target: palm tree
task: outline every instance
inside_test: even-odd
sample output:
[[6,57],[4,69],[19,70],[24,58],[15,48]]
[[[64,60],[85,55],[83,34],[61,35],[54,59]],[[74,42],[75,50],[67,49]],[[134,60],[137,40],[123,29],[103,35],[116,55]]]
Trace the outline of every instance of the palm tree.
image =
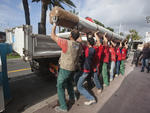
[[128,40],[130,37],[134,40],[140,40],[142,38],[135,29],[131,29],[130,31],[129,29],[129,33],[131,33],[126,36]]
[[39,34],[46,34],[46,13],[48,8],[48,6],[51,11],[52,7],[57,6],[58,6],[62,8],[64,8],[62,4],[64,4],[70,7],[71,8],[72,7],[76,7],[72,1],[70,0],[32,0],[32,2],[37,2],[41,1],[42,2],[41,17],[41,22],[39,24],[39,32],[38,30]]
[[29,25],[30,25],[30,15],[29,11],[28,0],[22,0],[22,3],[24,8],[25,16],[26,24]]

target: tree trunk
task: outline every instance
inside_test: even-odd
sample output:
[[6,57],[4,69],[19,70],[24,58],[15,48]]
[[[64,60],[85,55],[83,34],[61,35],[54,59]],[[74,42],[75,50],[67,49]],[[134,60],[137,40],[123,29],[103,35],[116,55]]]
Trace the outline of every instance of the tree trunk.
[[26,24],[29,25],[30,25],[30,15],[29,11],[28,2],[27,0],[22,0],[23,5],[24,9],[25,15]]
[[40,33],[38,34],[45,34],[46,36],[46,16],[47,8],[47,4],[43,2],[42,1],[42,5],[41,18],[41,22],[39,27],[40,31],[39,29]]

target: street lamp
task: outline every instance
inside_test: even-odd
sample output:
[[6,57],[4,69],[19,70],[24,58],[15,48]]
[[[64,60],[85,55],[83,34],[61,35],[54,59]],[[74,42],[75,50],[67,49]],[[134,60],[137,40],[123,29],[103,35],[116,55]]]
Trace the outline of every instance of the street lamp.
[[150,16],[146,16],[146,19],[147,23],[150,23]]
[[[150,37],[149,38],[150,35],[149,34],[150,32],[146,32],[145,41],[146,42],[150,40],[148,40]],[[150,16],[146,16],[146,19],[147,23],[150,23]],[[148,39],[146,38],[149,37]]]

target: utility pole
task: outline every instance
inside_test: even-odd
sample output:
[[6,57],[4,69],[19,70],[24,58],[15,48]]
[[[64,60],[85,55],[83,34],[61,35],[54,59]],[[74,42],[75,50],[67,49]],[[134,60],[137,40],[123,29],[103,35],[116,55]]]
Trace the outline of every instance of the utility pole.
[[[150,32],[146,32],[145,38],[145,42],[146,42],[150,41],[149,37],[150,39]],[[148,25],[150,22],[150,16],[146,16],[146,21]]]

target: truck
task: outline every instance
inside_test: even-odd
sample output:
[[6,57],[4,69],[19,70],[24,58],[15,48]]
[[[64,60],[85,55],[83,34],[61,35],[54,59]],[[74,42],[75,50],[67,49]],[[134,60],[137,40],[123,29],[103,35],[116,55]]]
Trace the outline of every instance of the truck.
[[[24,26],[20,26],[5,30],[6,34],[6,43],[8,43],[12,45],[13,51],[17,52],[21,57],[23,60],[30,63],[31,69],[34,72],[38,74],[41,73],[39,74],[48,75],[46,74],[52,75],[51,70],[49,69],[53,68],[58,65],[58,60],[60,56],[61,50],[57,45],[50,37],[50,35],[48,35],[36,34],[32,33],[32,26],[26,25],[22,25]],[[62,33],[57,35],[62,38],[66,38],[69,37],[69,33]]]

